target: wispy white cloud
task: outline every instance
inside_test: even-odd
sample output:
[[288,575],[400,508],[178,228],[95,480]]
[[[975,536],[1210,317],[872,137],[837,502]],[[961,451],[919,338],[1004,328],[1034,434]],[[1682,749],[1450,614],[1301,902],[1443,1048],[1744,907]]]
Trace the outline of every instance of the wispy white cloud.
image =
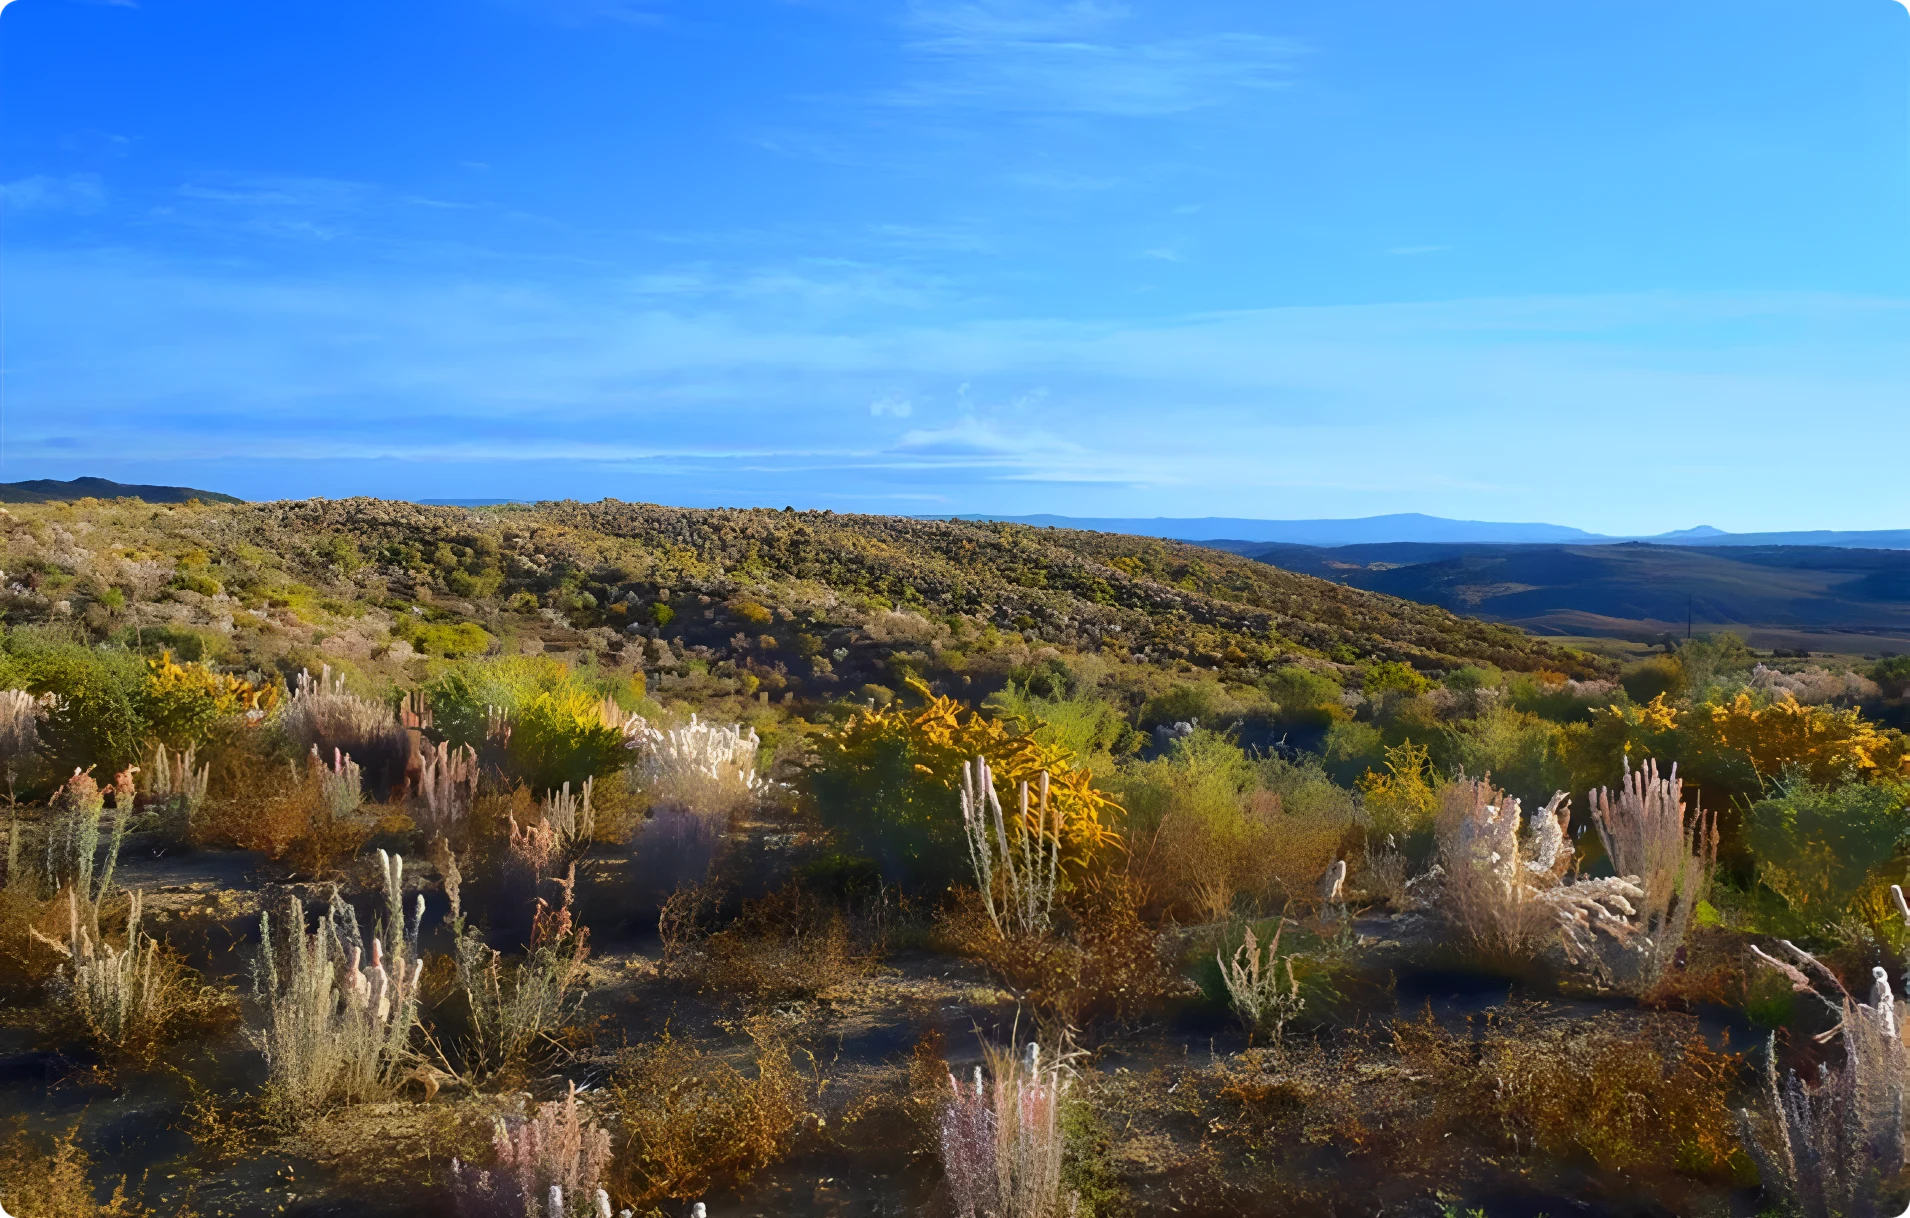
[[[1885,445],[1853,451],[1837,436],[1795,430],[1801,404],[1845,419],[1843,431],[1889,432],[1910,374],[1910,301],[1789,294],[1530,298],[1249,311],[1120,322],[903,313],[847,325],[747,298],[441,277],[276,276],[271,282],[113,253],[53,256],[24,251],[10,257],[8,292],[35,304],[9,324],[9,451],[95,464],[134,450],[154,460],[494,463],[500,469],[567,461],[779,497],[965,493],[965,507],[999,507],[972,488],[1068,486],[1112,511],[1145,507],[1173,514],[1365,514],[1392,509],[1503,515],[1504,502],[1547,503],[1589,527],[1632,528],[1610,505],[1662,504],[1667,484],[1724,504],[1798,462],[1835,461],[1855,491],[1838,509],[1883,520],[1910,510]],[[1559,468],[1557,437],[1582,432],[1591,418],[1603,435],[1652,437]],[[61,448],[84,415],[83,449]],[[1687,452],[1708,453],[1708,468],[1688,471]],[[1774,428],[1790,437],[1782,454],[1768,448]],[[1561,487],[1597,485],[1592,501]]]
[[103,180],[97,174],[79,173],[64,175],[34,175],[0,184],[0,207],[11,213],[46,213],[95,214],[105,210],[108,200]]
[[1242,30],[1154,37],[1134,30],[1139,21],[1126,7],[1092,3],[1043,3],[1038,0],[999,0],[995,3],[919,3],[911,10],[910,25],[916,35],[908,48],[923,68],[917,79],[888,98],[895,105],[970,107],[1004,111],[1136,117],[1173,115],[1217,106],[1241,96],[1289,86],[1304,48],[1295,40]]

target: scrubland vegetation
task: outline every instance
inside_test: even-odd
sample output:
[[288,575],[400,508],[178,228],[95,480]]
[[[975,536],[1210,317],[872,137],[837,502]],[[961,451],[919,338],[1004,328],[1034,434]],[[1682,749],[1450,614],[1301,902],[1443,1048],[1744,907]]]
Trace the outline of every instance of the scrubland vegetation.
[[1427,608],[1148,538],[792,512],[693,512],[612,503],[471,511],[368,502],[160,507],[128,502],[17,506],[1,516],[0,756],[9,792],[0,919],[0,1201],[11,1214],[593,1215],[918,1213],[1001,1218],[1141,1214],[1900,1213],[1910,1196],[1903,1017],[1910,746],[1898,730],[1910,663],[1814,664],[1707,637],[1625,665]]

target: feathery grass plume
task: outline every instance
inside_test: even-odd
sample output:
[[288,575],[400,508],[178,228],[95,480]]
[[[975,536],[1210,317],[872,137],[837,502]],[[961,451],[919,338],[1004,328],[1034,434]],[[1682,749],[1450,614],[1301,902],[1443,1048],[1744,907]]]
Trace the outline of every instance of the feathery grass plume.
[[82,1034],[105,1051],[136,1059],[148,1059],[179,1021],[207,1005],[210,995],[192,991],[177,960],[141,929],[142,901],[138,890],[132,892],[124,946],[117,949],[89,931],[76,890],[68,888],[69,930],[64,944],[30,927],[31,935],[66,958],[53,989],[54,1004],[77,1025]]
[[469,816],[476,800],[480,768],[476,750],[468,745],[455,748],[448,742],[436,744],[427,741],[420,748],[421,773],[412,795],[414,817],[428,834],[439,835],[455,832]]
[[334,748],[332,762],[328,765],[321,756],[315,744],[308,755],[308,765],[317,779],[320,809],[334,819],[343,819],[355,813],[363,803],[362,769],[346,753]]
[[1023,1053],[984,1047],[990,1080],[978,1066],[969,1087],[950,1074],[951,1094],[944,1104],[938,1142],[953,1211],[962,1218],[1054,1218],[1064,1211],[1060,1192],[1064,1142],[1059,1117],[1068,1082],[1064,1063],[1059,1058],[1043,1062],[1039,1046],[1031,1041]]
[[1277,1042],[1286,1023],[1300,1012],[1305,1005],[1293,967],[1294,953],[1280,954],[1280,943],[1287,920],[1281,916],[1270,941],[1262,949],[1251,926],[1246,927],[1242,942],[1229,960],[1222,949],[1216,951],[1215,959],[1235,1013],[1249,1032],[1264,1032]]
[[[1780,1081],[1774,1036],[1768,1044],[1763,1119],[1740,1110],[1746,1145],[1751,1149],[1765,1183],[1806,1218],[1880,1218],[1897,1212],[1898,1204],[1885,1200],[1884,1191],[1898,1182],[1910,1158],[1910,1042],[1886,969],[1874,967],[1870,1002],[1858,1002],[1819,959],[1787,940],[1779,941],[1790,960],[1776,958],[1753,945],[1754,961],[1786,977],[1794,992],[1815,997],[1837,1015],[1838,1025],[1819,1040],[1842,1039],[1846,1057],[1840,1068],[1820,1063],[1814,1087],[1793,1072]],[[1910,922],[1910,908],[1899,885],[1890,889],[1900,915]]]
[[383,792],[402,779],[411,752],[410,738],[390,707],[347,691],[342,677],[334,678],[326,665],[316,680],[304,669],[296,677],[292,694],[279,711],[278,727],[302,753],[316,747],[321,757],[335,751],[351,755],[371,774],[372,785]]
[[155,744],[152,760],[142,773],[149,797],[161,805],[161,817],[167,831],[180,838],[189,832],[208,795],[211,764],[196,765],[194,746],[189,745],[182,751],[174,752],[162,741]]
[[385,1094],[394,1088],[411,1055],[409,1044],[417,1019],[422,964],[416,945],[423,909],[422,893],[409,920],[402,903],[402,858],[378,852],[387,905],[381,934],[370,939],[370,969],[364,969],[365,947],[354,912],[334,891],[331,906],[308,936],[303,905],[288,895],[282,931],[275,937],[268,912],[261,914],[261,947],[254,967],[255,987],[266,1014],[265,1026],[250,1033],[251,1042],[266,1055],[274,1089],[291,1108],[307,1112],[334,1100],[353,1102]]
[[497,1163],[491,1171],[475,1171],[454,1159],[451,1186],[461,1212],[471,1218],[597,1218],[610,1214],[608,1195],[600,1188],[612,1159],[610,1133],[596,1126],[578,1105],[576,1084],[571,1081],[566,1099],[540,1104],[535,1117],[499,1117],[492,1138]]
[[1061,847],[1059,812],[1051,804],[1048,772],[1038,774],[1039,801],[1031,808],[1029,783],[1019,783],[1019,812],[1012,835],[1008,829],[987,761],[979,756],[962,768],[961,804],[971,863],[986,911],[999,937],[1042,935],[1051,927]]
[[1602,965],[1600,933],[1619,948],[1633,949],[1639,934],[1635,904],[1646,896],[1634,876],[1564,882],[1574,851],[1564,831],[1569,814],[1564,793],[1558,793],[1531,820],[1530,833],[1520,841],[1520,802],[1482,781],[1462,779],[1445,787],[1437,830],[1443,910],[1472,952],[1498,964],[1526,964],[1555,942],[1572,962]]
[[32,760],[39,747],[38,724],[47,702],[23,690],[11,689],[0,692],[0,768],[5,772],[10,801],[19,772]]
[[105,793],[89,774],[77,770],[51,800],[45,830],[45,873],[49,888],[72,887],[77,892],[90,928],[97,935],[99,905],[110,892],[120,850],[130,819],[135,769],[122,772],[110,789],[115,794],[115,813],[103,870],[95,877]]
[[634,715],[621,726],[626,748],[635,755],[631,768],[631,787],[649,793],[654,806],[678,806],[723,819],[752,807],[768,787],[755,768],[760,742],[754,731],[735,724],[723,728],[700,720],[694,713],[686,725],[665,731]]
[[1638,772],[1630,770],[1628,759],[1617,797],[1602,789],[1592,793],[1592,817],[1617,873],[1636,877],[1645,894],[1638,913],[1644,948],[1626,959],[1633,980],[1644,988],[1654,984],[1672,964],[1688,930],[1695,909],[1708,890],[1715,869],[1719,835],[1715,816],[1707,816],[1700,806],[1687,816],[1675,763],[1667,777],[1660,778],[1655,761],[1647,758]]
[[560,791],[548,792],[543,802],[544,824],[549,826],[555,836],[555,849],[560,855],[571,857],[580,856],[588,846],[595,829],[595,813],[592,803],[594,778],[586,778],[577,796],[572,794],[570,782],[565,782]]
[[539,897],[526,958],[507,967],[500,953],[490,948],[479,933],[455,920],[457,977],[469,1005],[472,1041],[467,1050],[467,1065],[481,1075],[493,1075],[527,1059],[543,1039],[562,1026],[580,1003],[588,949],[588,930],[574,923],[571,906],[574,884],[563,883],[561,904],[553,907]]

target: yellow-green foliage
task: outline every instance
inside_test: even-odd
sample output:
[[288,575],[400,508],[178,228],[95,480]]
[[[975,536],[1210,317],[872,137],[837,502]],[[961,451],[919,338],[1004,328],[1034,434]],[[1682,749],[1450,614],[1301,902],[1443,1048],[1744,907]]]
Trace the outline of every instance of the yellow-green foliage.
[[1910,824],[1900,789],[1861,784],[1822,787],[1800,780],[1787,785],[1778,795],[1754,804],[1747,819],[1746,841],[1758,863],[1758,877],[1795,911],[1820,924],[1833,923],[1866,895],[1880,895],[1890,882],[1901,877],[1901,868],[1890,868],[1903,833]]
[[1567,733],[1564,752],[1572,771],[1574,790],[1615,783],[1624,756],[1657,758],[1663,765],[1678,761],[1681,774],[1703,793],[1707,803],[1720,806],[1733,799],[1753,799],[1792,771],[1819,785],[1910,777],[1910,750],[1902,733],[1865,719],[1859,710],[1800,704],[1790,697],[1762,706],[1744,693],[1727,702],[1682,707],[1660,696],[1645,705],[1616,705],[1593,715],[1590,724]]
[[1376,838],[1393,837],[1402,841],[1430,833],[1438,806],[1435,776],[1431,770],[1429,749],[1409,741],[1387,749],[1384,772],[1368,770],[1358,784],[1370,831]]
[[268,684],[255,685],[233,676],[214,672],[203,663],[177,664],[168,650],[149,662],[141,700],[151,732],[170,747],[182,749],[202,742],[211,726],[222,718],[253,711],[269,712],[278,700],[279,686]]
[[402,615],[392,629],[393,635],[410,643],[415,649],[428,655],[456,658],[482,655],[489,649],[492,638],[483,628],[472,622],[426,622],[413,615]]
[[1120,842],[1112,821],[1119,811],[1088,770],[1077,768],[1069,750],[1021,727],[964,707],[950,698],[929,696],[919,711],[895,706],[858,713],[821,747],[821,764],[809,774],[809,791],[824,823],[840,835],[848,848],[878,864],[890,878],[914,883],[941,884],[966,875],[968,864],[956,791],[962,766],[977,756],[989,760],[1004,807],[1015,807],[1017,785],[1049,772],[1054,807],[1059,812],[1065,857],[1077,863]]
[[1385,661],[1369,665],[1362,674],[1361,684],[1362,692],[1371,697],[1394,691],[1415,695],[1423,693],[1432,687],[1432,682],[1409,665],[1395,661]]
[[533,656],[469,662],[452,669],[428,688],[435,724],[454,745],[484,746],[491,708],[501,711],[510,721],[509,759],[519,778],[541,791],[607,774],[621,767],[628,758],[619,729],[603,721],[602,705],[606,696],[621,693],[634,704],[637,688],[621,682],[621,688],[584,681],[573,669],[554,657]]

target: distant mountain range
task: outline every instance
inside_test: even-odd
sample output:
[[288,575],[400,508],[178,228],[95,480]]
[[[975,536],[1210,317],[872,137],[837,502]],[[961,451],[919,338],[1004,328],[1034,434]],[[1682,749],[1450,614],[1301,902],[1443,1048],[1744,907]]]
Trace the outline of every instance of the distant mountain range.
[[110,499],[135,498],[151,503],[184,503],[193,499],[209,502],[237,504],[244,501],[230,495],[184,487],[120,483],[98,477],[82,477],[66,481],[42,479],[0,484],[0,503],[34,503],[78,500],[84,498]]
[[1733,534],[1705,525],[1646,537],[1609,536],[1554,524],[1460,521],[1414,513],[1404,513],[1352,519],[1287,521],[1218,517],[1190,518],[1082,518],[1053,515],[1009,516],[965,513],[960,519],[996,521],[1207,542],[1217,541],[1274,543],[1318,547],[1404,543],[1432,543],[1478,545],[1565,544],[1599,545],[1641,540],[1675,546],[1807,546],[1910,550],[1910,530],[1839,531]]
[[1644,642],[1692,630],[1732,629],[1759,646],[1867,654],[1910,651],[1910,549],[1748,544],[1733,539],[1731,544],[1604,543],[1519,545],[1398,543],[1323,548],[1279,543],[1209,542],[1213,546],[1289,570],[1525,628],[1536,633],[1627,638]]

